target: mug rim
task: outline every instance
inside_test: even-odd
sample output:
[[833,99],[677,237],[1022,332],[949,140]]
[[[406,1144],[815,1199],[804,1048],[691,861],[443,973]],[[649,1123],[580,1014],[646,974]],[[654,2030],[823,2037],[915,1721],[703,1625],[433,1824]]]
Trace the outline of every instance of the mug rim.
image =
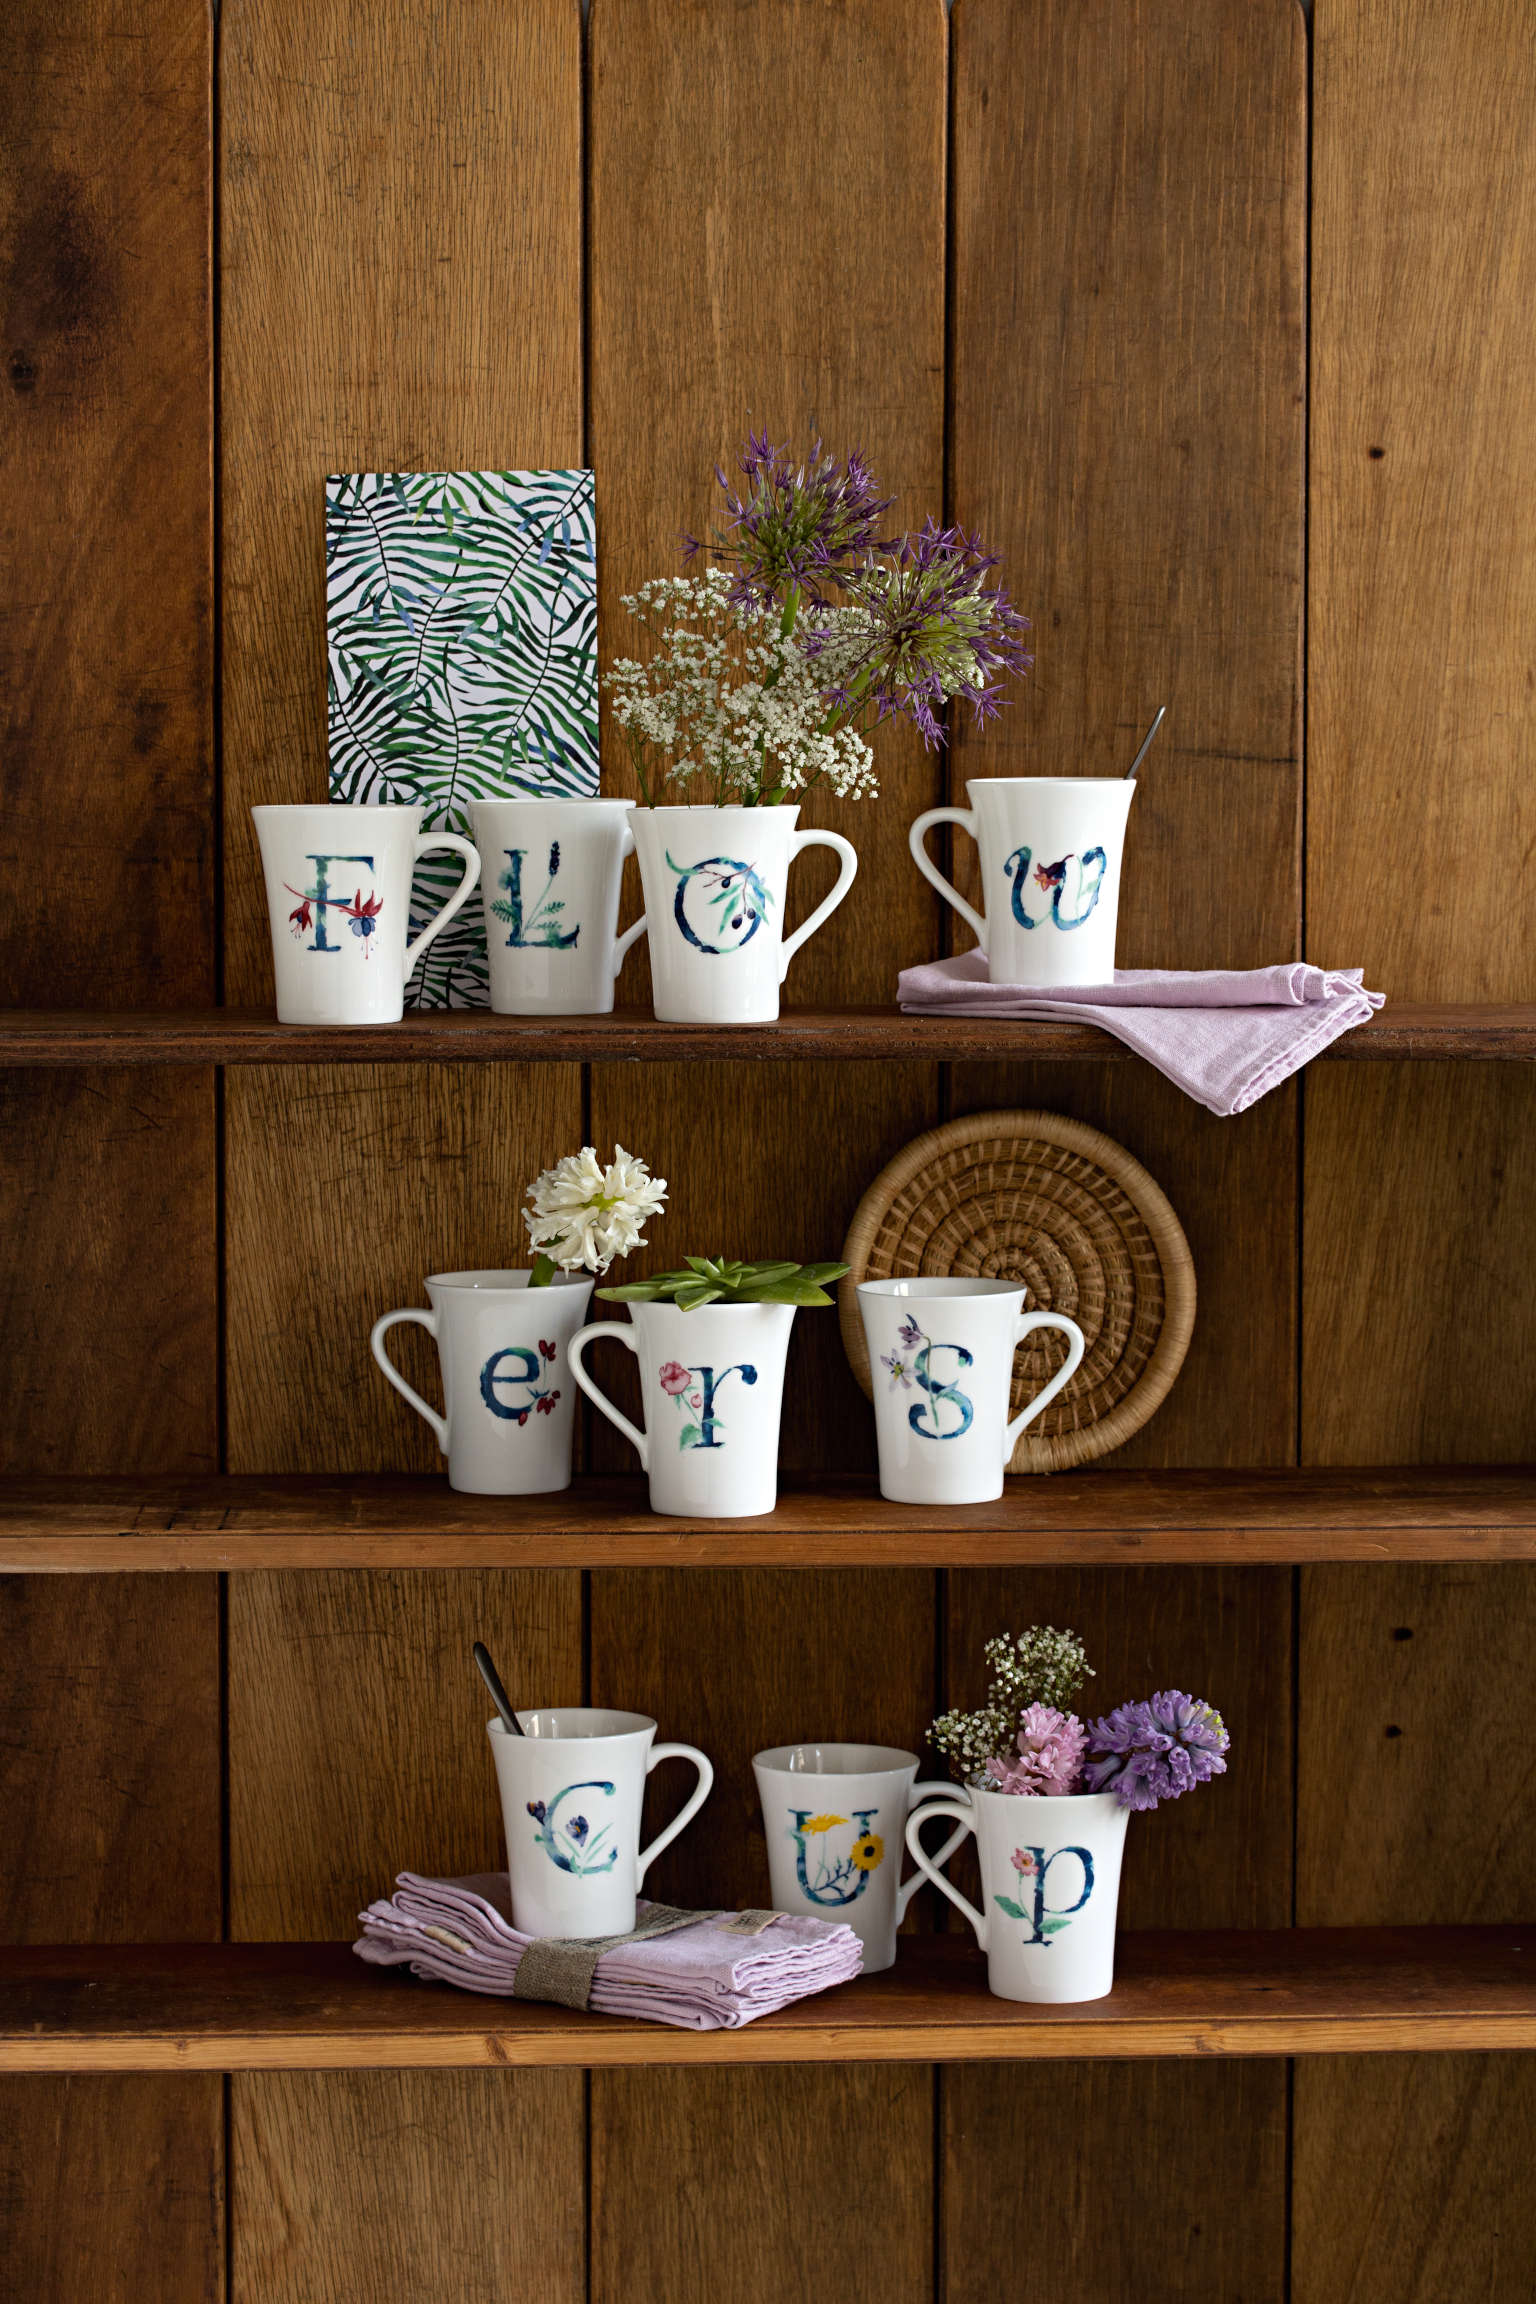
[[[488,1734],[505,1745],[551,1748],[568,1744],[586,1745],[627,1740],[656,1730],[657,1722],[648,1715],[599,1707],[554,1705],[535,1707],[515,1707],[517,1719],[524,1724],[524,1736],[513,1738],[498,1715],[486,1722]],[[551,1715],[571,1720],[602,1720],[626,1725],[569,1734],[541,1735],[531,1729],[534,1722]]]
[[421,818],[425,803],[353,803],[330,801],[319,802],[303,801],[252,804],[251,813],[255,819],[268,815],[328,814],[339,813],[351,818],[362,816],[392,816]]
[[584,810],[597,809],[628,812],[633,804],[623,799],[601,794],[578,795],[562,797],[547,795],[506,795],[471,800],[467,804],[469,814],[489,809],[549,810],[575,808]]
[[1083,777],[1062,774],[1046,776],[1022,777],[979,777],[966,779],[967,793],[979,788],[1008,789],[1028,787],[1037,789],[1094,788],[1116,789],[1128,785],[1133,791],[1137,780],[1126,776],[1110,777]]
[[[458,1271],[429,1274],[423,1284],[428,1288],[439,1287],[482,1296],[527,1294],[531,1268],[518,1268],[468,1268]],[[548,1284],[551,1288],[590,1285],[597,1275],[558,1272]]]
[[658,807],[635,802],[626,804],[629,814],[647,816],[744,815],[756,818],[774,818],[792,822],[798,815],[798,804],[777,804],[771,807],[754,807],[739,803],[709,803],[671,804]]
[[[904,1774],[909,1766],[915,1771],[921,1764],[920,1756],[896,1747],[839,1740],[803,1739],[797,1742],[767,1749],[754,1755],[752,1765],[766,1773],[802,1780],[824,1783],[830,1780]],[[867,1764],[823,1769],[791,1769],[787,1764],[788,1755],[809,1749],[842,1753],[861,1752],[881,1756]]]
[[897,1302],[927,1299],[937,1301],[969,1298],[978,1301],[994,1301],[1005,1295],[1025,1295],[1029,1284],[981,1277],[918,1275],[856,1282],[856,1293],[884,1301]]

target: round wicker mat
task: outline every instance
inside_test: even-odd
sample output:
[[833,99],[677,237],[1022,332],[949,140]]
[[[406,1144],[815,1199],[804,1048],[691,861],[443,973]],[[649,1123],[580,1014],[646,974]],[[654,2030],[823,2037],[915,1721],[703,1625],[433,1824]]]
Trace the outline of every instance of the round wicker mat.
[[[954,1120],[915,1139],[874,1179],[857,1208],[842,1254],[852,1269],[840,1285],[839,1314],[845,1351],[865,1394],[871,1390],[867,1348],[855,1290],[860,1280],[923,1275],[1001,1277],[1026,1284],[1025,1309],[1056,1309],[1075,1319],[1086,1337],[1085,1358],[1070,1385],[1021,1436],[1010,1465],[1014,1472],[1047,1472],[1082,1464],[1123,1444],[1160,1406],[1182,1365],[1194,1321],[1196,1285],[1188,1244],[1170,1203],[1144,1167],[1113,1140],[1085,1124],[1039,1111],[994,1111]],[[1012,1413],[1046,1383],[1065,1355],[1065,1339],[1046,1330],[1027,1340],[1015,1358]]]

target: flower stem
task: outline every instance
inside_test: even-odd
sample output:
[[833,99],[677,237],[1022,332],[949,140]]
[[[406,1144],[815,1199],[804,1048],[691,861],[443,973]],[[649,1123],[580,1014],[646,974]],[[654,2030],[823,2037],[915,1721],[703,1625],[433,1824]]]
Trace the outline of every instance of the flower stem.
[[555,1263],[549,1256],[541,1251],[536,1256],[532,1267],[529,1284],[530,1287],[546,1287],[552,1284],[556,1273]]

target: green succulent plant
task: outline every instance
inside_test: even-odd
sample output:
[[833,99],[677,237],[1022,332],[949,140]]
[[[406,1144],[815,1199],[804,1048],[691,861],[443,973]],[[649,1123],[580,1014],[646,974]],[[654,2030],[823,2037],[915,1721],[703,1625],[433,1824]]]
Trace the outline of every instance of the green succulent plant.
[[644,1279],[601,1288],[595,1292],[602,1299],[621,1302],[650,1302],[670,1300],[685,1312],[715,1302],[730,1304],[772,1303],[820,1307],[834,1302],[823,1284],[841,1279],[851,1267],[841,1261],[801,1264],[790,1261],[747,1263],[723,1259],[688,1257],[685,1269],[656,1274]]

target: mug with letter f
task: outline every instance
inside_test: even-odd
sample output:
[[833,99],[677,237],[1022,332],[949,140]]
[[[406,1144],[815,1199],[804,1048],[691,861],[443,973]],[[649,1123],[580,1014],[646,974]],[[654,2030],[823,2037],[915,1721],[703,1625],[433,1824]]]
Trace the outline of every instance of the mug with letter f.
[[[422,834],[420,805],[257,805],[252,811],[261,851],[271,927],[278,1020],[285,1023],[357,1025],[401,1020],[405,986],[418,958],[464,904],[480,879],[480,860],[470,841],[444,831]],[[458,853],[466,862],[463,878],[427,926],[407,941],[413,873],[418,858],[439,851]]]

